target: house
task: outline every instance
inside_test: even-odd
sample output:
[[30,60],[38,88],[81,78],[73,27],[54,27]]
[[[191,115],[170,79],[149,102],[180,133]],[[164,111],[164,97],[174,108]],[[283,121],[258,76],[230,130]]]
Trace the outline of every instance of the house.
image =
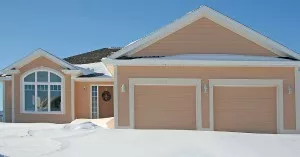
[[[37,50],[20,60],[2,70],[1,81],[3,81],[4,96],[3,96],[4,112],[5,122],[39,122],[68,123],[77,118],[100,118],[113,117],[113,76],[110,68],[101,62],[101,58],[119,50],[119,48],[106,48],[103,49],[63,59],[57,57],[42,49]],[[104,97],[110,94],[109,98],[102,99],[102,93]]]
[[[113,112],[116,128],[147,129],[174,129],[268,133],[300,133],[300,97],[298,96],[300,87],[299,54],[237,22],[205,6],[201,6],[200,8],[189,13],[181,18],[141,39],[137,40],[98,62],[87,65],[76,65],[69,63],[41,50],[4,69],[2,73],[7,76],[2,79],[5,83],[6,103],[5,117],[13,122],[34,122],[38,121],[57,122],[68,122],[76,118],[98,118],[105,109],[101,109],[101,105],[108,100],[113,101]],[[90,67],[95,67],[100,71],[91,72]],[[48,79],[46,86],[38,80],[46,80]],[[53,100],[60,96],[60,101]]]

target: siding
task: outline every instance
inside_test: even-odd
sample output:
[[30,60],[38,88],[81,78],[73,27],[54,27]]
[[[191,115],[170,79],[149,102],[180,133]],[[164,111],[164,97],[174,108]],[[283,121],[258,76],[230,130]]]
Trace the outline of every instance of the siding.
[[217,24],[206,18],[201,18],[193,23],[164,38],[145,48],[137,52],[132,56],[165,56],[183,54],[235,54],[246,55],[269,56],[276,56],[274,53],[239,35]]
[[[121,85],[125,84],[128,88],[129,78],[197,78],[202,79],[202,87],[206,84],[208,85],[208,79],[282,79],[284,84],[283,94],[284,104],[284,128],[293,130],[296,126],[295,101],[295,94],[288,94],[288,86],[290,85],[295,86],[294,68],[282,67],[283,68],[271,67],[205,67],[170,67],[166,66],[160,67],[151,67],[119,66],[118,69],[118,88],[117,86],[118,94],[118,118],[119,126],[129,126],[129,96],[128,89],[125,93],[120,92]],[[204,128],[209,128],[209,94],[202,92],[201,98],[202,104],[202,123]]]

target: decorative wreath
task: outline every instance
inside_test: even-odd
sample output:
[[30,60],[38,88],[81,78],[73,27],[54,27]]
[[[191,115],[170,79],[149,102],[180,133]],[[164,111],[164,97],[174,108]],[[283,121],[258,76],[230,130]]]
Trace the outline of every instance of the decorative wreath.
[[111,100],[111,96],[110,92],[106,91],[105,90],[102,94],[102,99],[105,101],[110,101]]

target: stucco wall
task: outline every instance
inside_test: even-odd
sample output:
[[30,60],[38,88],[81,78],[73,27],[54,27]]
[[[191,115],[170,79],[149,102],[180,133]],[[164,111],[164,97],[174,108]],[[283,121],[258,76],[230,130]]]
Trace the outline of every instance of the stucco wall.
[[[205,84],[209,84],[207,79],[282,79],[284,84],[283,86],[284,98],[284,128],[294,130],[296,126],[295,99],[295,94],[288,94],[288,85],[295,86],[294,68],[290,68],[286,67],[285,68],[257,67],[169,67],[165,66],[161,67],[150,67],[120,66],[118,69],[118,75],[117,79],[118,83],[118,118],[119,126],[129,126],[129,95],[128,88],[126,92],[123,93],[119,91],[123,83],[128,87],[129,78],[198,78],[202,80],[202,86]],[[209,123],[209,94],[204,94],[203,91],[201,96],[202,104],[202,121],[203,127],[208,128],[210,124]]]

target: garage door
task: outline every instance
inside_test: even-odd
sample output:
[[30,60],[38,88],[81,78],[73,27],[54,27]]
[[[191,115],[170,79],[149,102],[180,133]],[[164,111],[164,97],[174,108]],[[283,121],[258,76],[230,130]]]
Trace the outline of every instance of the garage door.
[[154,86],[136,85],[134,88],[134,114],[135,128],[140,129],[181,129],[192,130],[196,129],[196,86],[166,86],[160,85]]
[[216,87],[215,85],[213,94],[214,116],[214,129],[217,131],[231,131],[235,132],[266,133],[277,133],[276,102],[276,87]]

